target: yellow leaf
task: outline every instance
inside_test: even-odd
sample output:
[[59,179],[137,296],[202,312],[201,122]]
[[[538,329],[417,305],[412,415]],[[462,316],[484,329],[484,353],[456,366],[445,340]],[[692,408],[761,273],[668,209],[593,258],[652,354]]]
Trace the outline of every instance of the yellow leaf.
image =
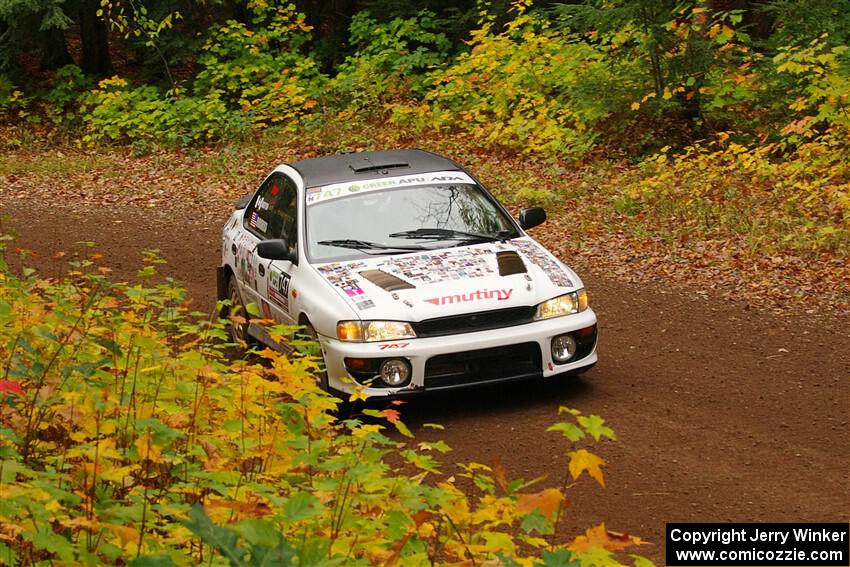
[[154,444],[150,436],[146,435],[135,440],[135,445],[139,453],[139,457],[143,459],[148,459],[154,462],[162,462],[161,448]]
[[585,471],[593,478],[604,488],[605,484],[603,474],[600,467],[606,464],[605,461],[596,455],[584,449],[578,449],[580,450],[568,452],[568,456],[570,457],[569,470],[573,480],[577,480],[581,473]]
[[369,395],[365,393],[362,388],[355,388],[351,394],[348,401],[353,402],[359,400],[367,401]]
[[122,546],[125,546],[129,543],[134,543],[139,541],[139,531],[135,528],[131,526],[108,524],[102,524],[102,526],[108,529],[119,537]]
[[549,488],[533,494],[523,494],[519,496],[516,507],[518,512],[525,514],[538,509],[546,518],[553,519],[561,503],[567,500],[558,488]]
[[625,533],[613,532],[607,530],[604,523],[600,525],[587,529],[584,535],[577,536],[567,547],[573,551],[580,553],[591,548],[603,548],[609,551],[616,552],[622,551],[628,547],[635,545],[643,545],[649,543],[636,536],[632,536]]
[[639,109],[641,105],[640,102],[633,102],[631,105],[631,109],[633,110],[637,110]]

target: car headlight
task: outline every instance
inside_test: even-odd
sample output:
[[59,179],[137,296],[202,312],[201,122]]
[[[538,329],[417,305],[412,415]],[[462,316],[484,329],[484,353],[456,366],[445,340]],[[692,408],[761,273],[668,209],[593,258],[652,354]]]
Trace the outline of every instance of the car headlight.
[[586,290],[582,289],[550,299],[538,305],[534,320],[542,320],[571,314],[581,312],[587,309],[588,305],[588,298]]
[[337,335],[340,340],[352,342],[371,342],[386,341],[410,338],[415,338],[415,333],[409,323],[396,321],[340,321],[337,325]]

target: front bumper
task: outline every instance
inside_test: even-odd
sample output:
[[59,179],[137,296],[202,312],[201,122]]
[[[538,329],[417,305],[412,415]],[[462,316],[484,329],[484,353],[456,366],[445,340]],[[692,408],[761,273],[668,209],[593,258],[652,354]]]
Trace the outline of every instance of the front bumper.
[[[581,313],[504,328],[427,338],[420,338],[374,343],[357,343],[340,341],[334,337],[319,336],[328,375],[330,388],[350,394],[358,385],[364,394],[371,396],[397,396],[537,377],[546,377],[579,371],[596,364],[596,316],[591,308]],[[374,359],[403,358],[410,364],[412,376],[408,385],[399,388],[375,387],[381,379],[364,380],[364,372],[349,372],[345,364],[345,359]],[[566,333],[575,333],[585,328],[584,343],[574,358],[563,364],[558,364],[552,357],[550,345],[553,338]]]

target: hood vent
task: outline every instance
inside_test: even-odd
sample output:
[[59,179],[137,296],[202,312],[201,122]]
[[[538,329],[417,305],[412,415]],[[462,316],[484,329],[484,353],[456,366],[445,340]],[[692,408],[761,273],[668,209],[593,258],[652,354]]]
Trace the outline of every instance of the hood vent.
[[412,289],[416,287],[395,276],[380,270],[367,270],[359,273],[365,279],[387,291],[392,291],[404,289]]
[[527,270],[520,256],[514,251],[501,251],[497,253],[497,261],[500,275],[505,276],[514,274],[527,273]]

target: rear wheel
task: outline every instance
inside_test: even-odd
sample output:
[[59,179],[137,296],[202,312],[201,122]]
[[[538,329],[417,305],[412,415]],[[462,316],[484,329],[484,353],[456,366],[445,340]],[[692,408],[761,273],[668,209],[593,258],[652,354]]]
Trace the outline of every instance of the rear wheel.
[[[229,329],[232,340],[240,351],[246,351],[250,346],[249,341],[252,339],[248,333],[249,320],[249,316],[240,296],[235,276],[231,276],[228,280],[228,297],[230,301],[230,306],[228,312],[228,316],[230,320]],[[234,316],[241,318],[237,320]]]

